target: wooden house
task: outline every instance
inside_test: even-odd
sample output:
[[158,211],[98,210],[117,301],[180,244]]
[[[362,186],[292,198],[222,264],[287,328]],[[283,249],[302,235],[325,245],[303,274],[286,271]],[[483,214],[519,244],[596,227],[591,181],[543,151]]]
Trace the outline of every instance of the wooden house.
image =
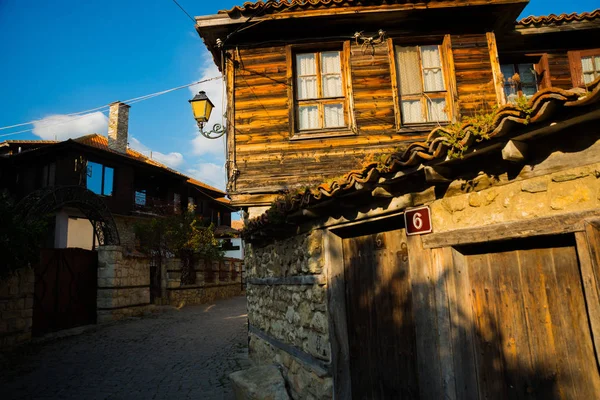
[[253,3],[197,19],[197,29],[227,79],[229,192],[235,204],[247,208],[250,218],[245,228],[250,354],[255,362],[280,366],[292,398],[383,399],[600,398],[599,224],[600,219],[600,51],[596,39],[600,33],[600,11],[516,20],[527,1],[435,1],[285,0]]
[[[123,245],[132,248],[135,243],[133,224],[137,219],[162,214],[177,213],[192,207],[195,213],[216,226],[230,226],[232,209],[223,191],[184,175],[151,158],[127,147],[127,121],[121,118],[119,126],[114,125],[115,136],[119,136],[119,141],[97,134],[92,134],[60,142],[48,140],[8,140],[0,143],[0,187],[19,200],[40,189],[82,186],[100,196],[115,219]],[[98,244],[94,239],[94,231],[86,216],[72,207],[57,211],[54,236],[49,246],[57,248],[77,247],[87,249],[95,248]],[[111,121],[118,110],[130,107],[122,103],[117,103],[112,106]]]

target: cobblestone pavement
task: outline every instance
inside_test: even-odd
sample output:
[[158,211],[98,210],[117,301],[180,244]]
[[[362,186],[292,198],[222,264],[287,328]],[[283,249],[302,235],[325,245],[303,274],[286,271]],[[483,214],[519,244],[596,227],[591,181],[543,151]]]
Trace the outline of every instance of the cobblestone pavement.
[[10,353],[0,354],[0,399],[224,399],[233,399],[228,373],[248,367],[247,348],[247,322],[245,297],[238,297],[209,304],[185,307],[180,310],[172,309],[140,319],[129,320],[91,330],[79,335],[59,339],[49,342],[24,346]]

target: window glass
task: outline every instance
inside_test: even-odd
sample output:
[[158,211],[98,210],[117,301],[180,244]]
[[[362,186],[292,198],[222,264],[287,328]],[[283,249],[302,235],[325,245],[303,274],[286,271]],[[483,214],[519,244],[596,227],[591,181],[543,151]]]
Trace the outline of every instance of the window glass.
[[321,55],[321,67],[322,77],[323,97],[338,97],[342,96],[342,86],[341,73],[340,56],[339,52],[323,52]]
[[593,82],[596,78],[600,77],[600,56],[587,56],[585,57],[581,57],[582,68],[584,83],[587,84]]
[[135,204],[139,206],[145,206],[146,204],[147,199],[146,198],[146,190],[139,190],[135,192]]
[[100,195],[102,194],[102,182],[103,178],[102,176],[103,170],[103,166],[100,164],[92,162],[88,162],[87,169],[87,188],[93,192]]
[[301,130],[316,130],[326,128],[340,128],[346,126],[345,115],[346,106],[345,102],[340,51],[326,51],[299,54],[295,55],[296,95],[296,129]]
[[345,125],[344,121],[343,104],[324,104],[324,117],[325,127],[341,127]]
[[531,97],[533,95],[538,91],[537,81],[537,77],[534,69],[534,65],[529,63],[520,63],[516,64],[501,64],[501,71],[504,81],[504,91],[508,102],[514,103],[519,96]]
[[296,56],[297,76],[297,99],[311,99],[317,97],[317,85],[316,62],[316,54],[300,54]]
[[104,167],[104,183],[103,190],[102,194],[106,196],[111,196],[113,192],[113,185],[114,169],[109,167]]
[[319,120],[318,107],[314,105],[310,106],[299,106],[299,129],[303,130],[304,129],[319,129]]
[[447,94],[442,64],[440,45],[427,45],[425,46],[396,46],[396,60],[398,75],[398,85],[400,97],[400,103],[402,122],[406,124],[447,121],[449,120],[446,98]]

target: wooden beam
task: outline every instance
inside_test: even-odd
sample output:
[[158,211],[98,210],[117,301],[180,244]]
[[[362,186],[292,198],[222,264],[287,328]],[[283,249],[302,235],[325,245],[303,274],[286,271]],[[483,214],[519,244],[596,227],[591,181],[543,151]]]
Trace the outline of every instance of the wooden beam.
[[502,158],[507,161],[516,162],[522,162],[526,159],[527,149],[527,143],[511,140],[509,140],[503,148],[502,151]]
[[592,339],[595,349],[598,367],[600,367],[600,360],[597,355],[600,355],[600,292],[599,288],[600,258],[600,233],[596,227],[590,223],[585,223],[585,232],[579,232],[575,233],[576,242],[584,293],[586,300],[587,308],[592,334]]
[[428,166],[424,167],[425,178],[428,183],[442,183],[449,182],[452,180],[446,177],[450,175],[450,171],[448,168],[440,167]]
[[506,100],[505,96],[501,70],[500,65],[495,34],[492,32],[488,32],[486,35],[492,70],[493,80],[495,90],[496,94],[497,104],[502,105],[506,104]]
[[432,248],[461,245],[507,240],[511,239],[560,234],[583,231],[584,229],[583,221],[588,218],[596,217],[600,216],[600,209],[568,213],[560,215],[534,219],[513,222],[501,223],[475,228],[458,229],[446,232],[432,234],[423,236],[423,244],[425,248]]
[[328,272],[327,301],[329,332],[331,351],[331,371],[334,383],[334,399],[351,399],[351,391],[350,361],[346,313],[345,282],[343,254],[343,241],[341,237],[328,230],[324,234],[323,243],[325,254],[325,263]]
[[258,328],[252,325],[249,325],[248,330],[250,333],[265,341],[277,349],[284,351],[295,358],[299,360],[313,371],[320,377],[329,376],[329,371],[328,364],[295,347],[281,341],[275,338]]
[[254,285],[320,285],[324,285],[326,282],[326,277],[322,275],[299,275],[295,276],[275,277],[259,278],[253,277],[247,279],[247,283]]

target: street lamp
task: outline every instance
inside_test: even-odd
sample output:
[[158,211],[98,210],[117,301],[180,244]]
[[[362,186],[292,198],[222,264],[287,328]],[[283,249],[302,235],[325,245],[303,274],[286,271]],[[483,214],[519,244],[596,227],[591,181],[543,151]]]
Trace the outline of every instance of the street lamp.
[[226,133],[226,129],[220,124],[215,124],[210,132],[204,132],[204,126],[208,121],[214,106],[204,91],[200,91],[193,99],[189,100],[193,113],[201,134],[208,139],[218,139]]

